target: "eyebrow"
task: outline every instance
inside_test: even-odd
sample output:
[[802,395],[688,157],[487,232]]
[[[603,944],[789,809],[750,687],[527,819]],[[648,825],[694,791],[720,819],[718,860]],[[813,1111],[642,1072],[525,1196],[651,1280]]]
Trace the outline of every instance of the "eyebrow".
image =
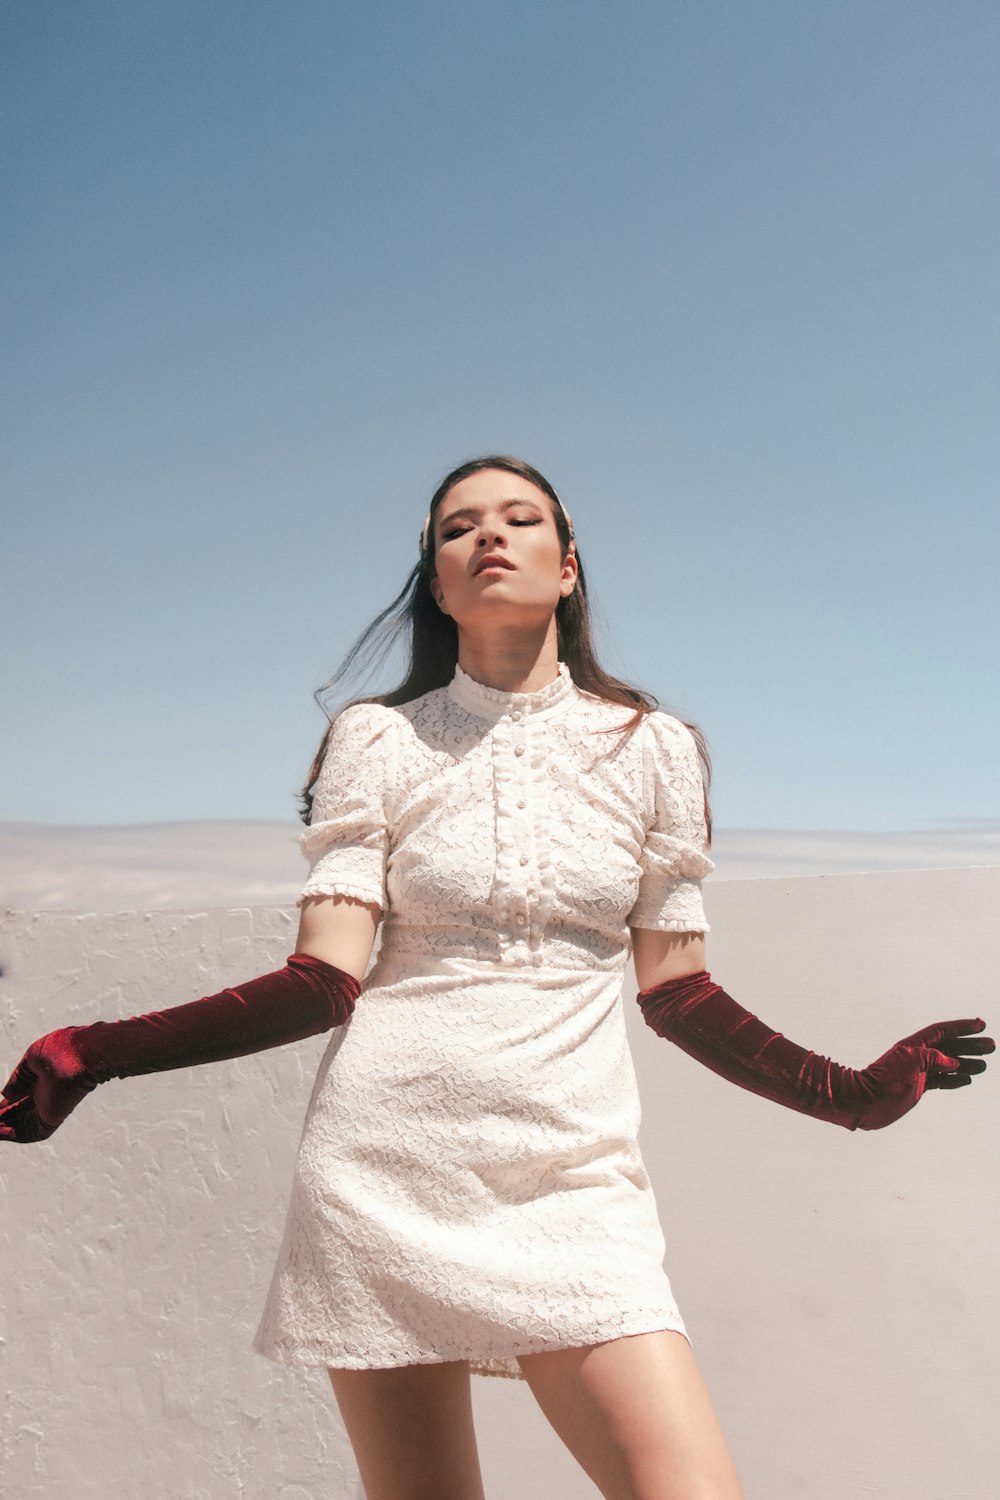
[[[449,523],[459,518],[476,517],[482,513],[482,507],[469,506],[453,511],[443,518],[439,514],[438,519],[441,525]],[[531,498],[509,498],[500,503],[501,512],[520,506],[531,506],[541,512],[543,508],[540,503]]]

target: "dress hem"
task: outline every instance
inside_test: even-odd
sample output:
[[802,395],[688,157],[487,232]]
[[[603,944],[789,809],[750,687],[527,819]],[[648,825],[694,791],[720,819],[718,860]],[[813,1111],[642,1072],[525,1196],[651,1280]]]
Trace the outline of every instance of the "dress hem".
[[377,1363],[359,1358],[348,1359],[339,1351],[306,1345],[279,1347],[256,1339],[252,1345],[252,1351],[275,1363],[289,1367],[355,1370],[396,1369],[412,1366],[468,1361],[471,1374],[505,1378],[524,1379],[516,1363],[518,1357],[573,1348],[592,1347],[622,1338],[663,1331],[678,1332],[690,1343],[690,1337],[679,1315],[672,1319],[661,1315],[653,1318],[629,1319],[607,1330],[591,1329],[586,1336],[562,1339],[557,1342],[526,1338],[519,1347],[500,1354],[488,1354],[469,1350],[437,1353],[416,1352],[411,1356]]

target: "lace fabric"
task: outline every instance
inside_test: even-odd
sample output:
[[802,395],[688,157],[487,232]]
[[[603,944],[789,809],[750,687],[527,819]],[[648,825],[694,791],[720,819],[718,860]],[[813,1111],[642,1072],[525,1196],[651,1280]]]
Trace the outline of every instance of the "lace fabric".
[[636,1142],[638,1102],[620,999],[631,925],[670,931],[707,931],[699,885],[707,871],[701,772],[691,734],[671,716],[657,712],[623,735],[628,710],[581,693],[563,665],[556,680],[535,694],[508,694],[483,686],[459,669],[451,685],[397,708],[356,704],[336,720],[303,847],[313,867],[302,895],[341,894],[381,906],[383,941],[351,1021],[333,1036],[310,1101],[281,1254],[255,1347],[281,1361],[357,1368],[465,1358],[481,1373],[518,1374],[515,1355],[682,1324],[662,1268],[663,1240]]
[[386,918],[383,942],[415,953],[499,959],[509,964],[590,966],[594,960],[624,963],[631,925],[663,930],[707,931],[699,882],[714,867],[706,856],[702,777],[693,738],[680,722],[661,712],[649,716],[626,740],[614,732],[627,721],[628,711],[578,692],[564,664],[556,681],[535,694],[504,694],[475,682],[458,667],[454,683],[399,708],[357,704],[338,718],[316,792],[313,823],[301,840],[313,868],[302,895],[341,894],[381,906]]

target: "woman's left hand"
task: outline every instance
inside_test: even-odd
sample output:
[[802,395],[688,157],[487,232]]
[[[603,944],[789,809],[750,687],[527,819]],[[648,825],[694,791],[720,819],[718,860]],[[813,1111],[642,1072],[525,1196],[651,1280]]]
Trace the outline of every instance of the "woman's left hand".
[[994,1039],[977,1034],[985,1030],[985,1022],[979,1017],[938,1023],[925,1027],[896,1044],[867,1068],[855,1074],[859,1095],[859,1128],[868,1130],[881,1128],[895,1122],[916,1105],[927,1088],[953,1089],[969,1085],[973,1076],[986,1070],[984,1055],[995,1051]]
[[947,1021],[924,1028],[899,1042],[864,1070],[846,1067],[790,1041],[737,1003],[703,971],[667,978],[637,995],[645,1020],[658,1035],[669,1039],[714,1072],[749,1091],[800,1112],[851,1129],[880,1129],[910,1112],[928,1088],[957,1088],[967,1085],[987,1067],[982,1055],[995,1051],[994,1039],[980,1035],[986,1023],[978,1018]]

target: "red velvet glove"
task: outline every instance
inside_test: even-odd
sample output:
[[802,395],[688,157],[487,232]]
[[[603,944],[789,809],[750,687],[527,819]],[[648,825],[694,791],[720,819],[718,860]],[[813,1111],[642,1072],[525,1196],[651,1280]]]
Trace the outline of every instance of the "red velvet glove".
[[949,1021],[926,1027],[901,1041],[864,1070],[850,1069],[790,1042],[738,1004],[702,970],[639,993],[638,1000],[645,1019],[652,1029],[724,1078],[756,1094],[812,1116],[851,1129],[879,1129],[894,1122],[915,1106],[926,1088],[955,1088],[968,1085],[987,1065],[980,1055],[994,1051],[993,1039],[969,1034],[983,1031],[985,1023],[979,1019]]
[[0,1104],[0,1140],[24,1143],[45,1139],[53,1133],[86,1094],[108,1079],[162,1071],[242,1056],[318,1034],[345,1022],[352,1012],[361,987],[352,976],[312,955],[293,954],[283,969],[213,995],[168,1010],[109,1023],[59,1029],[32,1043],[2,1091],[6,1103]]

